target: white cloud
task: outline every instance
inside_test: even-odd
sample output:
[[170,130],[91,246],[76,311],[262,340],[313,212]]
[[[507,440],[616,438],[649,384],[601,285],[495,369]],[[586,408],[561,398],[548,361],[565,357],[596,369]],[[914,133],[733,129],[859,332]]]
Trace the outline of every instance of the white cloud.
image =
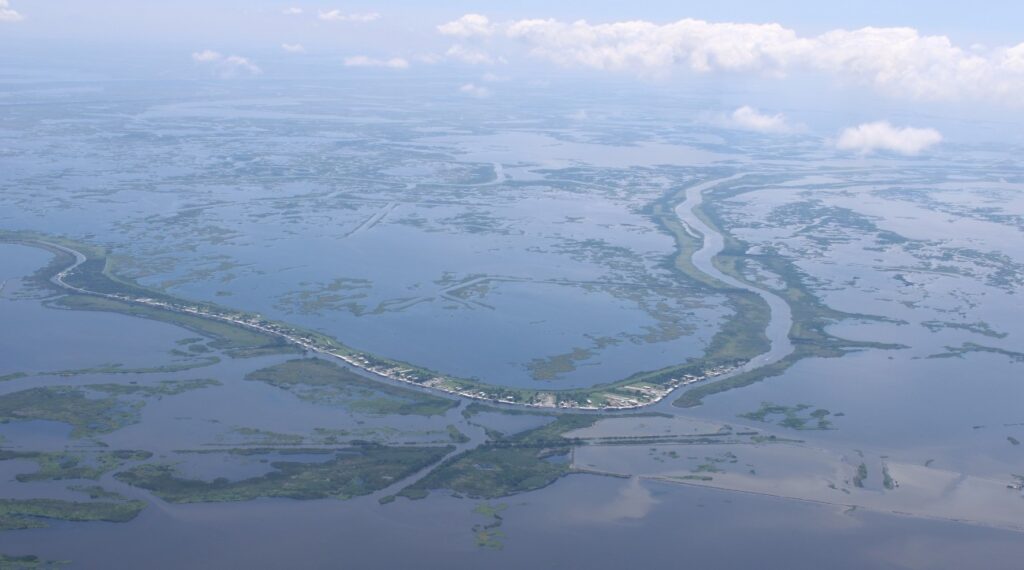
[[878,150],[885,150],[907,155],[915,155],[928,148],[942,141],[943,137],[937,130],[929,128],[895,127],[886,121],[879,121],[860,125],[843,130],[836,142],[836,147],[841,150],[851,150],[866,154]]
[[282,14],[287,15],[300,15],[304,13],[304,9],[300,7],[296,7],[292,6],[293,7],[288,7],[282,10]]
[[488,65],[495,63],[490,55],[484,51],[473,48],[469,48],[460,44],[455,44],[448,49],[445,55],[449,58],[454,59],[473,65],[485,64]]
[[303,45],[299,43],[292,44],[286,43],[282,43],[281,47],[285,52],[290,53],[304,53],[305,49]]
[[730,126],[741,129],[764,133],[789,133],[795,130],[794,126],[790,125],[786,118],[783,114],[770,115],[761,113],[755,108],[748,106],[743,106],[738,108],[731,114],[727,123]]
[[9,0],[0,0],[0,22],[6,22],[11,23],[23,20],[25,18],[18,12],[9,6]]
[[405,69],[409,67],[408,61],[402,58],[378,59],[360,55],[347,57],[344,60],[344,65],[348,67],[381,67],[395,69]]
[[848,82],[866,84],[885,94],[921,100],[995,99],[1020,104],[1024,102],[1024,43],[1013,47],[976,50],[958,47],[948,37],[921,35],[916,29],[868,27],[854,30],[837,29],[815,36],[803,36],[777,23],[755,24],[685,19],[665,24],[634,20],[594,25],[582,20],[570,23],[552,19],[532,19],[493,23],[480,14],[468,14],[459,19],[437,27],[442,34],[469,38],[500,34],[518,41],[530,55],[561,65],[661,74],[680,68],[699,73],[714,72],[751,73],[781,78],[791,72],[809,71],[824,73]]
[[459,89],[460,92],[467,95],[478,98],[486,98],[491,95],[491,91],[487,88],[483,86],[478,86],[472,83],[463,84]]
[[364,13],[354,13],[346,14],[337,9],[327,11],[319,11],[317,18],[323,21],[332,21],[355,22],[365,23],[377,20],[381,17],[379,13],[374,12]]
[[444,35],[468,38],[476,36],[490,36],[494,31],[494,27],[486,16],[478,14],[466,14],[459,19],[437,26],[438,31]]
[[235,55],[226,56],[218,52],[209,49],[198,52],[194,52],[191,58],[197,63],[209,67],[217,77],[228,79],[243,76],[256,76],[261,74],[262,70],[248,58]]

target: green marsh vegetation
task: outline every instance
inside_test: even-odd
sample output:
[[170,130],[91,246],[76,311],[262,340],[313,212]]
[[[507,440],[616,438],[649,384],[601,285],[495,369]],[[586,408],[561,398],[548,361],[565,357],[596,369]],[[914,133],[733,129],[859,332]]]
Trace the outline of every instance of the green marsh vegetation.
[[170,323],[206,336],[213,339],[209,344],[210,348],[220,350],[231,357],[247,357],[278,353],[297,352],[295,348],[278,337],[265,334],[226,322],[154,307],[95,296],[74,294],[61,297],[51,303],[57,307],[74,310],[99,311],[113,312]]
[[31,388],[10,393],[0,396],[0,423],[40,420],[58,422],[71,425],[71,438],[81,438],[109,433],[139,421],[141,408],[145,406],[145,398],[173,395],[218,384],[214,380],[200,379],[201,380],[165,381],[154,385],[104,384],[77,386],[55,386]]
[[799,404],[792,406],[781,405],[770,402],[763,402],[758,410],[741,414],[737,417],[765,423],[775,423],[779,426],[797,430],[828,430],[833,429],[832,422],[828,419],[830,416],[835,417],[828,409],[816,408],[807,404]]
[[84,502],[36,498],[38,499],[0,499],[0,531],[47,527],[47,520],[55,520],[85,522],[89,521],[126,522],[134,519],[145,506],[145,502],[134,500],[115,502]]
[[423,392],[391,385],[368,379],[346,368],[320,358],[292,360],[247,374],[246,380],[263,382],[291,392],[301,399],[315,403],[341,405],[354,412],[384,415],[440,415],[457,405],[457,401]]
[[563,436],[568,432],[593,425],[600,417],[591,415],[562,415],[551,423],[532,430],[490,441],[447,460],[419,481],[401,491],[399,495],[413,499],[425,497],[430,491],[443,489],[468,497],[490,499],[543,488],[573,471],[569,462],[555,460],[566,456],[579,441]]
[[0,460],[17,459],[25,459],[33,461],[39,466],[35,472],[18,474],[15,478],[18,482],[48,481],[77,479],[85,479],[98,480],[102,475],[120,468],[127,463],[147,460],[153,456],[151,452],[139,450],[124,450],[85,452],[44,452],[0,450]]
[[323,462],[274,461],[270,463],[271,471],[262,475],[234,481],[224,478],[209,480],[192,479],[181,475],[172,464],[143,464],[118,473],[114,476],[122,482],[147,490],[166,501],[174,503],[244,501],[260,498],[320,499],[327,498],[345,499],[368,494],[386,487],[438,461],[455,448],[450,446],[430,446],[410,447],[367,445],[330,451],[334,458]]
[[489,503],[480,503],[472,510],[476,514],[486,518],[488,522],[475,524],[472,528],[477,546],[481,548],[488,548],[498,550],[502,549],[504,545],[502,541],[505,537],[504,531],[499,530],[503,523],[503,518],[501,514],[509,507],[504,503],[493,504]]

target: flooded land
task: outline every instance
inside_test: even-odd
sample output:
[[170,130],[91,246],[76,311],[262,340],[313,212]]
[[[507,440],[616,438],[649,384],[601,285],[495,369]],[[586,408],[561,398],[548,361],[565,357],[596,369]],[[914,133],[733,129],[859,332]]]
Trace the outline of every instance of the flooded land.
[[771,139],[698,121],[700,103],[631,105],[593,93],[571,102],[522,85],[519,98],[453,102],[447,83],[406,95],[399,80],[384,79],[372,86],[338,80],[307,86],[160,81],[95,81],[96,92],[67,91],[59,80],[3,83],[37,103],[4,105],[0,140],[0,568],[338,567],[397,568],[439,561],[452,568],[588,567],[596,569],[658,566],[820,568],[1017,568],[1024,553],[1024,247],[1024,173],[1011,148],[951,147],[920,157],[841,155],[800,131]]

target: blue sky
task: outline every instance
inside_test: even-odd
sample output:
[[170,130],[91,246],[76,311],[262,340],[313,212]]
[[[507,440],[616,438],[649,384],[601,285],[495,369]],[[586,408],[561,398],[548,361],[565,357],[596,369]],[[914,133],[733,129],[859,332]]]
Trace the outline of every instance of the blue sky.
[[[272,19],[286,6],[301,6],[311,11],[339,9],[352,13],[377,12],[383,15],[375,31],[347,30],[333,38],[343,45],[356,38],[365,39],[371,45],[381,42],[380,29],[416,30],[429,35],[433,26],[471,12],[486,14],[494,19],[551,18],[597,22],[638,19],[666,22],[688,17],[718,21],[751,22],[777,22],[805,33],[820,33],[829,29],[871,26],[912,26],[926,34],[944,34],[961,43],[1019,43],[1024,40],[1024,2],[1006,1],[941,2],[921,0],[864,1],[843,3],[800,0],[753,1],[749,0],[626,2],[619,0],[566,1],[518,0],[514,3],[459,0],[407,0],[342,2],[326,1],[289,2],[250,0],[178,0],[174,2],[147,0],[8,0],[11,7],[26,17],[19,25],[0,28],[0,42],[9,46],[16,39],[83,40],[108,42],[146,40],[155,44],[184,44],[193,41],[218,41],[243,47],[257,47],[259,42],[283,32],[302,31],[302,26]],[[318,36],[338,30],[304,30]],[[415,41],[418,34],[400,40]]]

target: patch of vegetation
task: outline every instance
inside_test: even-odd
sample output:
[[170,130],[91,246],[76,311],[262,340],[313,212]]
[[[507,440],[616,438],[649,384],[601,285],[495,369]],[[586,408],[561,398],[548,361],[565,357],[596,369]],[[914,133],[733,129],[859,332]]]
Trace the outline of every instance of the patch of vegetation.
[[157,398],[178,395],[193,390],[222,385],[219,381],[212,379],[191,379],[189,380],[166,380],[151,384],[138,384],[133,382],[126,384],[91,384],[84,387],[88,389],[112,395],[150,397]]
[[236,481],[220,478],[209,481],[181,477],[171,464],[150,464],[138,466],[114,475],[118,480],[149,491],[168,502],[177,503],[245,501],[263,497],[274,497],[304,500],[330,498],[343,499],[369,494],[404,478],[439,460],[454,449],[453,447],[390,447],[375,444],[335,451],[333,460],[315,463],[284,461],[276,461],[269,464],[274,470],[262,475]]
[[740,414],[739,417],[765,423],[773,423],[771,418],[780,415],[781,419],[776,422],[779,426],[797,430],[826,430],[833,429],[831,421],[827,419],[832,413],[826,409],[813,409],[809,404],[798,404],[794,406],[788,406],[766,402],[762,402],[761,407],[756,411]]
[[491,499],[543,488],[572,471],[570,463],[548,461],[552,457],[566,455],[579,440],[563,437],[565,433],[592,425],[600,418],[596,416],[564,415],[551,423],[532,430],[490,441],[447,460],[421,480],[401,491],[399,495],[412,499],[425,497],[430,490],[446,489],[463,496]]
[[212,356],[196,360],[152,367],[138,368],[126,368],[121,364],[110,364],[94,367],[47,372],[39,372],[38,375],[69,377],[78,375],[97,374],[134,374],[167,373],[179,372],[209,366],[220,362],[220,358]]
[[945,346],[947,352],[928,356],[928,358],[962,358],[966,355],[972,353],[991,353],[1006,356],[1016,363],[1024,362],[1024,352],[1013,351],[996,347],[981,345],[971,342],[965,342],[959,347]]
[[576,363],[593,357],[593,351],[583,348],[576,347],[570,352],[543,358],[536,358],[527,363],[526,367],[534,380],[545,381],[553,380],[562,375],[576,370]]
[[481,523],[475,524],[472,528],[476,541],[477,546],[481,548],[488,548],[498,550],[502,549],[504,545],[501,539],[505,538],[505,534],[499,529],[503,523],[503,518],[500,513],[506,510],[508,505],[501,503],[497,504],[481,503],[472,511],[476,514],[491,519],[486,523]]
[[97,296],[72,294],[56,299],[53,304],[66,309],[77,310],[113,312],[170,323],[214,339],[209,346],[231,356],[240,358],[279,353],[296,352],[297,349],[278,337],[265,334],[226,322],[140,304],[124,302]]
[[892,490],[896,488],[898,484],[891,476],[889,470],[888,465],[883,463],[882,468],[883,485],[886,490]]
[[353,411],[384,415],[440,415],[457,405],[457,401],[414,390],[398,387],[371,380],[324,359],[312,358],[292,360],[246,374],[246,380],[263,382],[282,389],[291,391],[298,397],[311,402],[331,404],[341,404]]
[[10,555],[0,554],[0,569],[5,570],[36,570],[55,569],[67,565],[68,561],[54,561],[42,559],[34,555]]
[[11,373],[3,375],[0,375],[0,382],[10,381],[22,378],[28,376],[28,374],[23,372],[14,372],[16,373]]
[[681,476],[673,475],[671,476],[667,476],[668,479],[684,481],[697,481],[708,482],[713,480],[713,476],[705,475],[683,475]]
[[295,434],[290,434],[249,427],[237,427],[232,430],[232,433],[244,437],[247,443],[264,446],[288,446],[301,445],[306,440],[303,436]]
[[448,434],[453,443],[466,443],[470,441],[470,437],[461,432],[455,425],[449,424],[447,427]]
[[127,404],[114,397],[89,398],[83,389],[57,386],[33,388],[7,394],[0,396],[0,422],[43,420],[65,423],[72,426],[71,436],[76,438],[111,432],[138,421],[141,403]]
[[864,482],[867,478],[868,474],[867,463],[861,462],[857,469],[857,471],[853,478],[853,483],[856,487],[860,488],[864,488]]
[[65,423],[72,426],[71,436],[77,438],[109,433],[139,421],[141,407],[145,406],[145,401],[138,398],[171,396],[219,384],[216,380],[206,379],[170,380],[147,385],[135,384],[95,384],[78,387],[56,386],[32,388],[0,396],[0,422],[43,420]]
[[128,462],[147,460],[152,457],[152,453],[147,451],[131,450],[118,450],[116,451],[102,451],[93,453],[88,457],[78,454],[64,452],[46,453],[25,452],[17,454],[20,457],[33,460],[38,464],[39,468],[36,472],[16,475],[16,480],[20,482],[45,481],[75,479],[89,479],[96,480],[106,473],[118,469]]
[[954,329],[963,330],[993,338],[1001,339],[1007,337],[1008,333],[995,331],[989,324],[984,322],[966,323],[961,323],[933,320],[923,322],[920,324],[932,332],[937,332],[943,329]]
[[120,502],[78,502],[53,499],[0,499],[0,531],[47,527],[46,520],[56,520],[82,522],[89,521],[126,522],[134,519],[145,506],[144,502],[135,500]]

